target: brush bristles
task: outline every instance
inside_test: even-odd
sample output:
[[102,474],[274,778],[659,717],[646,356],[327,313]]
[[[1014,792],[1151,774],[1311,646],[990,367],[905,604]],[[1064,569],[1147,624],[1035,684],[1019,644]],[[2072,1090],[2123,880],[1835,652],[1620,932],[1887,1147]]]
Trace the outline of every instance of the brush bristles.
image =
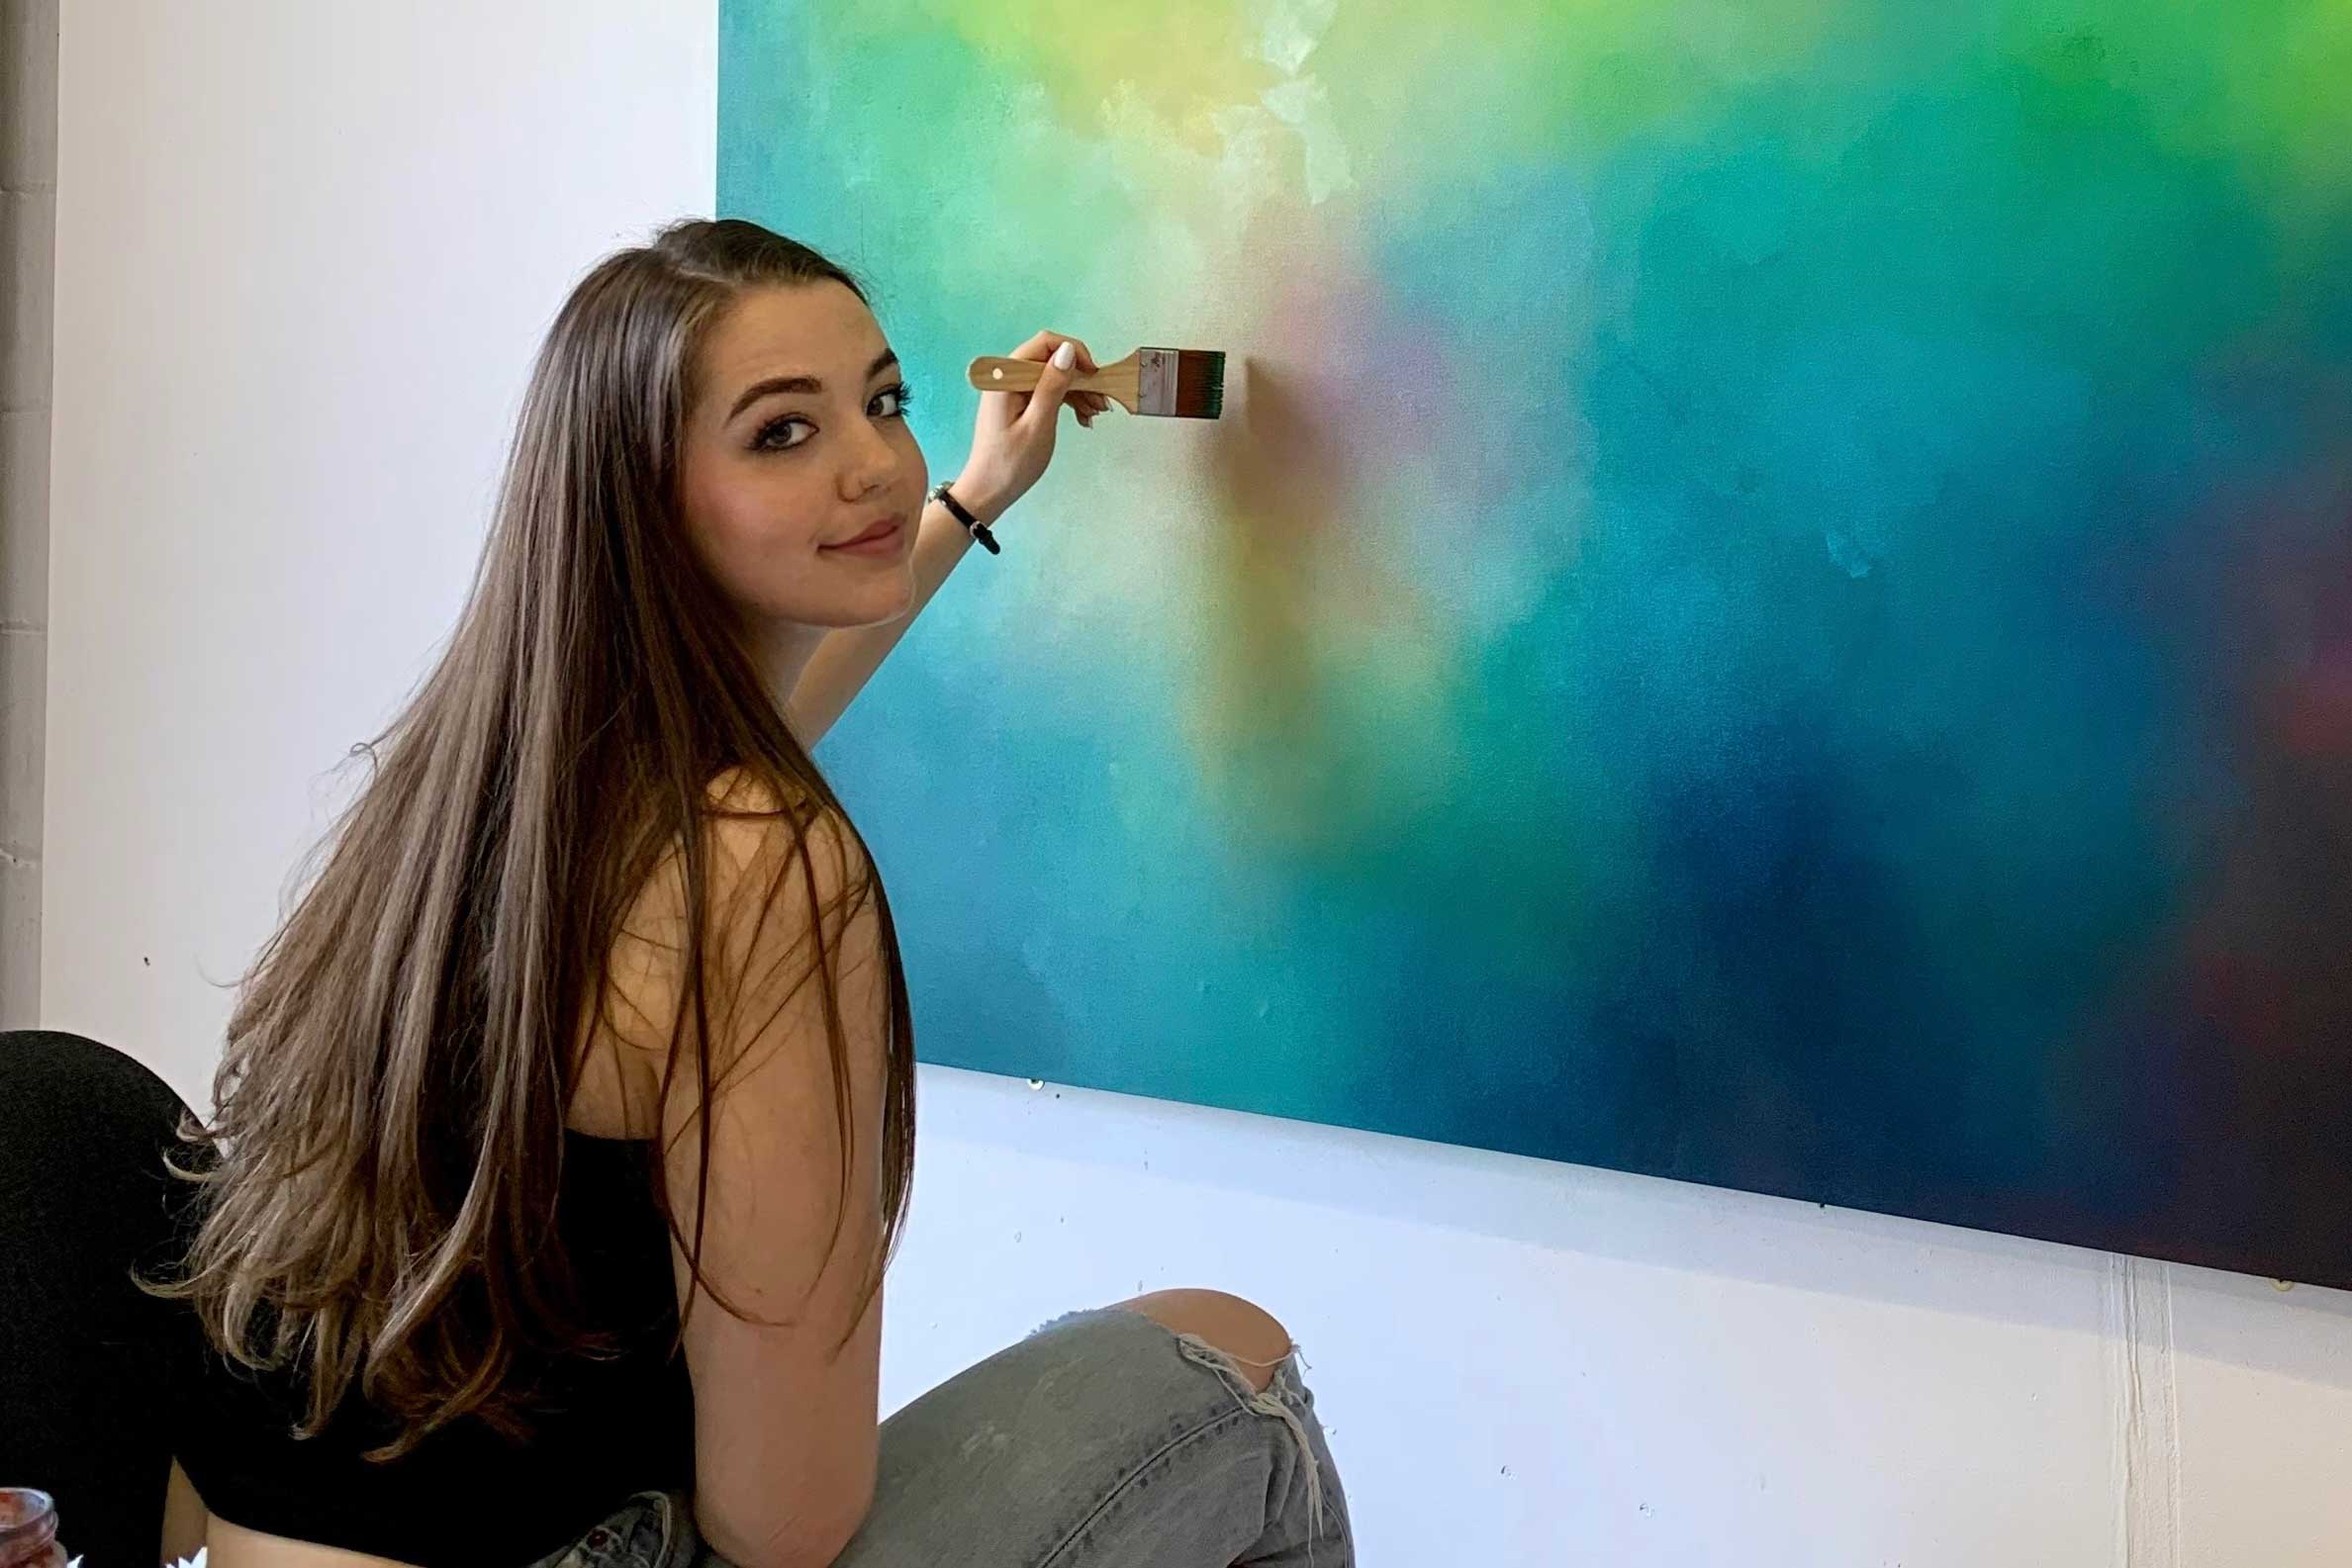
[[1182,417],[1219,418],[1222,412],[1226,355],[1221,351],[1183,350],[1178,352],[1174,415]]

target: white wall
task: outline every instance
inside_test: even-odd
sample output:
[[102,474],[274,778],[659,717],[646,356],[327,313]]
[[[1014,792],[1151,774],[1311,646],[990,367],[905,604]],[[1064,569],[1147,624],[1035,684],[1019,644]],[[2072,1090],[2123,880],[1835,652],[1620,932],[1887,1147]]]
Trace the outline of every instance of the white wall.
[[[2352,1298],[1639,1178],[931,1070],[914,1230],[894,1289],[887,1375],[894,1403],[1061,1309],[1172,1282],[1221,1282],[1271,1303],[1305,1339],[1372,1565],[1546,1562],[2306,1568],[2352,1558]],[[508,418],[533,343],[571,277],[612,242],[711,199],[714,31],[709,0],[508,0],[496,6],[74,0],[62,36],[44,1021],[121,1042],[199,1094],[236,973],[271,923],[286,875],[323,820],[331,764],[389,713],[460,603]]]

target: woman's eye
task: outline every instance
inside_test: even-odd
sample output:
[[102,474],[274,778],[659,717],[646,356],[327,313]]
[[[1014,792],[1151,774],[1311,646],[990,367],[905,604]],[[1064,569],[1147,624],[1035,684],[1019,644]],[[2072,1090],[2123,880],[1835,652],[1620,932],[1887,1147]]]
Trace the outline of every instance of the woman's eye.
[[807,435],[793,436],[791,432],[796,427],[813,434],[813,425],[803,418],[797,416],[784,416],[770,421],[759,428],[752,443],[755,450],[767,451],[786,450],[803,443]]
[[885,390],[876,397],[873,407],[874,416],[890,418],[902,417],[913,401],[912,389],[901,384]]

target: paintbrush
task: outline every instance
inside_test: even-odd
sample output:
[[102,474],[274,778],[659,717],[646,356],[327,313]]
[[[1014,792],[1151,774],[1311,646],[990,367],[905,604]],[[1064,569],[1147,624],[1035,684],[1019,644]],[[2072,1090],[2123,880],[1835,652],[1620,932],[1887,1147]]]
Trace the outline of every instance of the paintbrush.
[[[1218,351],[1143,347],[1117,361],[1077,377],[1071,384],[1070,391],[1098,393],[1117,403],[1133,415],[1212,418],[1221,416],[1226,354]],[[996,392],[1033,392],[1045,367],[1041,362],[986,355],[973,361],[968,372],[971,384],[979,390]]]

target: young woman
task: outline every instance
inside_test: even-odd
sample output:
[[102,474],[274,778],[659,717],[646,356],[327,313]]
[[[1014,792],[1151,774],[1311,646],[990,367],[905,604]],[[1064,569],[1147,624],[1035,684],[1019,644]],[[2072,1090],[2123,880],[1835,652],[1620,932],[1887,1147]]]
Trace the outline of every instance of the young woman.
[[446,653],[372,753],[372,772],[296,909],[253,966],[232,1021],[211,1123],[178,1157],[193,1170],[182,1259],[160,1287],[189,1331],[176,1361],[176,1550],[206,1542],[212,1568],[579,1564],[1119,1565],[1348,1564],[1346,1508],[1284,1330],[1256,1306],[1209,1292],[1170,1292],[1064,1320],[877,1423],[882,1274],[904,1209],[913,1154],[913,1041],[889,903],[855,827],[808,755],[975,540],[1044,473],[1064,401],[1088,424],[1104,401],[1066,390],[1091,355],[1050,331],[1016,351],[1049,367],[1035,396],[985,395],[969,463],[931,492],[896,360],[855,281],[812,251],[750,224],[688,221],[597,267],[567,301],[534,367],[485,562]]

